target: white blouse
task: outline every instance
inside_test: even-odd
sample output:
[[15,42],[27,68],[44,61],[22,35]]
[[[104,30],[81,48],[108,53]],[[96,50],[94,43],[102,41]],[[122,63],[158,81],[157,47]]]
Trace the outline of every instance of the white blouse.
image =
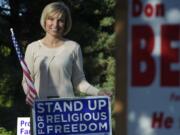
[[[27,46],[26,52],[25,55],[25,60],[30,71],[32,77],[34,81],[34,84],[40,99],[45,99],[51,97],[74,97],[74,89],[76,89],[84,93],[86,93],[90,95],[97,95],[99,91],[98,89],[89,84],[86,80],[83,70],[83,63],[81,50],[80,45],[73,41],[69,40],[65,41],[63,45],[57,48],[49,48],[44,45],[43,44],[40,40],[33,42]],[[23,77],[22,85],[23,85],[24,92],[27,94],[28,88],[27,90],[27,85],[25,79],[25,77]]]

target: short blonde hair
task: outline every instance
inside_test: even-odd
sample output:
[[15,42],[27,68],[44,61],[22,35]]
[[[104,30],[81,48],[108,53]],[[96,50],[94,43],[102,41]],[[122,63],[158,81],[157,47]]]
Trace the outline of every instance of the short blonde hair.
[[42,12],[41,16],[40,23],[43,29],[45,30],[45,22],[48,17],[53,13],[58,13],[56,12],[62,13],[62,14],[65,18],[65,25],[63,33],[63,35],[66,35],[70,30],[72,26],[72,22],[71,15],[69,8],[62,2],[54,2],[52,3],[51,3],[45,6],[45,7]]

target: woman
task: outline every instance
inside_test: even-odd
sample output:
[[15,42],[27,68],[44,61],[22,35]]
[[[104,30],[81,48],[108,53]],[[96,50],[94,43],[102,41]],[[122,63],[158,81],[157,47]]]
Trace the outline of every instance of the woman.
[[[64,38],[65,35],[70,31],[72,22],[71,19],[71,15],[68,7],[64,3],[60,2],[54,2],[47,5],[44,9],[42,13],[40,23],[42,27],[46,33],[43,38],[28,45],[25,55],[25,60],[30,71],[32,77],[34,81],[34,84],[40,99],[54,98],[65,97],[74,97],[74,89],[78,90],[89,95],[112,95],[109,93],[101,92],[96,88],[91,85],[86,81],[85,76],[83,70],[83,65],[81,49],[79,44],[71,40]],[[26,95],[28,91],[24,76],[23,78],[22,85]]]

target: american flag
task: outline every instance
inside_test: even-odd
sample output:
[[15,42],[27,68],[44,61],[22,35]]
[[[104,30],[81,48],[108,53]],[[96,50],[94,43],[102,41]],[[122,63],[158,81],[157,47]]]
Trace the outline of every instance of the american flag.
[[26,82],[28,90],[28,92],[26,96],[26,103],[32,106],[36,97],[37,97],[37,93],[35,87],[34,88],[34,83],[30,75],[30,72],[25,61],[24,60],[23,56],[21,52],[17,42],[12,28],[9,30],[11,31],[11,35],[13,43],[15,49],[20,63],[22,68],[23,72]]

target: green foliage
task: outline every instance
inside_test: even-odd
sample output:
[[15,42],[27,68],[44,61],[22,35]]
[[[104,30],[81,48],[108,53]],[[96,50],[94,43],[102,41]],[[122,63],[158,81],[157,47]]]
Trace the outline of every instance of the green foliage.
[[113,90],[114,90],[115,83],[114,85],[115,81],[115,76],[114,78],[115,74],[115,61],[113,57],[109,57],[107,61],[106,60],[107,64],[107,70],[105,72],[106,76],[106,80],[105,81],[102,85],[102,87],[112,91]]
[[12,77],[9,75],[11,74],[2,74],[2,77],[0,79],[0,105],[3,106],[9,107],[12,106],[12,95],[10,94],[11,92],[11,86],[13,86],[12,81],[11,83],[12,79],[11,81]]
[[106,6],[108,9],[109,10],[111,11],[114,10],[115,5],[115,1],[113,0],[104,0],[104,2]]
[[12,135],[14,134],[10,131],[7,131],[5,128],[1,127],[0,128],[0,135]]
[[114,18],[110,17],[105,17],[100,21],[100,25],[104,27],[113,26],[111,25],[115,22]]
[[0,54],[4,56],[5,57],[9,56],[11,52],[11,49],[8,47],[3,45],[1,46],[0,47]]

